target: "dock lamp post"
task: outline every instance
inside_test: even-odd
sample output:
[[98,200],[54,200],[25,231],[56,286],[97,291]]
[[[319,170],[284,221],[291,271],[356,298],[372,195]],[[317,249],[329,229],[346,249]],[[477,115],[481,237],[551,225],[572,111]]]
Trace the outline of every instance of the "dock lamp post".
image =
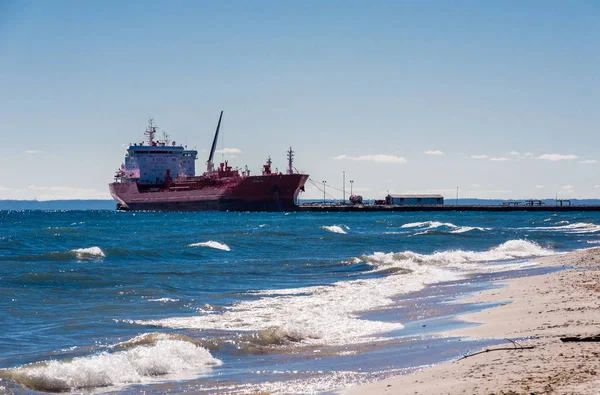
[[345,193],[345,171],[343,171],[343,189],[342,187],[343,193],[343,202],[344,206],[346,204]]
[[323,200],[323,204],[325,204],[326,198],[326,193],[325,188],[326,190],[326,182],[328,181],[322,181],[323,183],[323,191],[324,195]]
[[456,200],[455,204],[458,205],[459,189],[459,188],[457,185],[456,192]]
[[350,180],[351,188],[350,195],[353,196],[353,191],[352,193],[353,189],[353,184],[354,180]]

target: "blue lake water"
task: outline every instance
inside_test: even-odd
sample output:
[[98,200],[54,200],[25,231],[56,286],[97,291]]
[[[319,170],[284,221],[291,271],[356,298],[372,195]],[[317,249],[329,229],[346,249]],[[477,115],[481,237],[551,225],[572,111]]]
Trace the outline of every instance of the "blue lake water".
[[317,393],[397,374],[409,369],[451,358],[478,344],[435,336],[437,331],[459,325],[452,317],[464,310],[485,307],[445,303],[460,295],[490,286],[494,279],[543,272],[535,263],[535,258],[598,245],[600,238],[600,213],[221,213],[217,212],[189,213],[117,212],[106,211],[0,211],[0,314],[4,323],[0,337],[0,390],[29,394],[61,391],[113,393],[237,393],[266,391],[288,393]]

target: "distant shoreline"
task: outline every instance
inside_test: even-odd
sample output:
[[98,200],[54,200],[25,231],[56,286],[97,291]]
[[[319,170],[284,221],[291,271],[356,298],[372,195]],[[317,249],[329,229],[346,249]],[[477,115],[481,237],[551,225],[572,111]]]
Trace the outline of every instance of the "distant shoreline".
[[0,210],[114,210],[116,206],[115,200],[110,199],[76,199],[72,200],[49,200],[45,201],[29,200],[0,200]]

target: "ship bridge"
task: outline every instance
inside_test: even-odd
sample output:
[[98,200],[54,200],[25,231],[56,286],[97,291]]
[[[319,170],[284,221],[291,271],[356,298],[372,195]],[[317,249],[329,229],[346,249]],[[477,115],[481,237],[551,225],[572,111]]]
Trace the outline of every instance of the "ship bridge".
[[173,142],[169,141],[166,137],[162,140],[154,141],[154,135],[157,129],[154,125],[151,119],[148,128],[145,133],[149,137],[147,144],[141,143],[135,143],[130,145],[127,151],[124,164],[121,169],[125,179],[135,181],[140,184],[153,185],[159,185],[165,183],[167,172],[172,178],[195,176],[195,162],[198,152],[195,150],[189,150]]

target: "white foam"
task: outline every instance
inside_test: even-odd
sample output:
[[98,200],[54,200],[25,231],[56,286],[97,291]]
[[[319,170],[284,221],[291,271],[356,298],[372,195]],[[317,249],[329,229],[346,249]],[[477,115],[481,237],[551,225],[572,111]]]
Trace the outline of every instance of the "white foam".
[[449,233],[457,233],[455,234],[463,233],[475,230],[482,231],[487,231],[492,229],[490,228],[479,227],[463,226],[458,226],[454,224],[435,221],[426,221],[424,222],[420,222],[408,223],[401,226],[401,228],[420,228],[425,229],[413,235],[420,235],[429,234],[429,230],[435,229],[439,228],[444,227],[452,229]]
[[120,342],[109,347],[115,350],[115,348],[128,349],[139,346],[155,345],[158,341],[165,340],[176,340],[190,343],[198,346],[202,346],[199,340],[180,334],[174,333],[151,332],[149,333],[143,333],[132,338],[124,342]]
[[179,300],[180,299],[172,298],[168,298],[164,297],[166,298],[148,299],[149,302],[160,302],[164,303],[171,302],[178,302]]
[[310,344],[346,344],[367,342],[403,327],[400,322],[382,322],[359,318],[361,312],[377,310],[392,304],[395,296],[423,289],[428,284],[456,280],[469,273],[491,270],[496,271],[522,268],[528,264],[516,262],[489,265],[489,261],[499,261],[549,255],[554,253],[531,242],[523,240],[512,240],[484,252],[464,251],[448,251],[425,255],[408,251],[401,253],[376,253],[351,260],[350,262],[362,261],[373,266],[375,271],[386,270],[392,273],[383,277],[336,282],[330,285],[253,292],[259,299],[240,302],[222,311],[208,314],[200,310],[198,316],[173,317],[159,320],[131,320],[126,322],[170,328],[203,330],[268,331],[270,337]]
[[221,361],[215,358],[205,349],[186,341],[161,339],[150,345],[139,346],[127,350],[112,353],[104,352],[94,356],[80,357],[67,361],[59,361],[55,360],[4,370],[4,375],[29,388],[40,391],[47,391],[60,392],[145,382],[150,382],[158,380],[180,379],[181,375],[195,377],[200,373],[210,370],[212,366],[220,365]]
[[105,255],[101,248],[97,247],[98,246],[92,246],[94,247],[75,249],[71,250],[70,252],[74,253],[77,257],[81,259],[99,258],[103,258],[106,256]]
[[461,226],[451,231],[450,233],[454,233],[457,234],[469,232],[475,230],[477,230],[483,232],[491,230],[493,228],[475,227],[465,226]]
[[431,231],[429,230],[424,230],[426,231],[421,231],[413,234],[410,236],[415,236],[426,235],[431,234]]
[[[325,230],[329,231],[333,233],[343,234],[347,234],[347,232],[339,226],[337,225],[333,225],[331,226],[322,226],[321,228]],[[345,228],[349,229],[348,227]]]
[[[475,227],[465,226],[459,226],[461,227],[456,227],[448,233],[456,234],[460,234],[476,230],[483,232],[490,230],[492,229],[490,228]],[[418,236],[423,235],[436,234],[436,232],[440,232],[433,229],[427,229],[413,234],[409,236]],[[440,233],[444,234],[444,232]]]
[[490,267],[489,262],[505,261],[519,259],[547,256],[556,254],[551,250],[545,249],[537,244],[526,240],[510,240],[486,251],[475,252],[477,251],[452,250],[440,252],[436,252],[432,254],[419,254],[411,251],[407,251],[400,253],[387,253],[377,252],[368,256],[360,257],[364,262],[372,265],[379,269],[386,269],[400,265],[404,265],[404,261],[414,262],[418,264],[432,265],[469,271],[486,271],[490,270],[497,271],[502,270],[503,267],[508,270],[524,265],[520,264],[496,265]]
[[207,247],[221,250],[226,251],[230,251],[230,247],[228,245],[214,241],[209,241],[205,242],[202,242],[190,244],[187,246],[192,247]]
[[538,231],[563,231],[567,233],[579,234],[584,233],[594,233],[600,231],[600,226],[593,223],[584,223],[582,222],[578,223],[557,226],[539,227],[528,227],[524,229]]
[[294,338],[294,342],[313,344],[344,344],[368,342],[387,332],[403,328],[402,323],[373,321],[359,318],[359,312],[370,311],[392,304],[395,295],[421,290],[427,284],[458,279],[459,275],[443,269],[406,261],[406,269],[413,272],[405,275],[391,275],[381,278],[337,282],[332,285],[262,291],[259,299],[241,302],[220,313],[205,314],[194,317],[175,317],[158,320],[145,320],[127,321],[132,323],[170,328],[181,328],[203,330],[267,331],[278,339]]
[[588,240],[587,243],[590,244],[600,244],[600,240]]
[[408,223],[401,226],[401,228],[415,228],[415,227],[432,229],[444,226],[452,228],[456,228],[457,226],[451,223],[444,223],[436,221],[426,221],[424,222],[420,222]]

